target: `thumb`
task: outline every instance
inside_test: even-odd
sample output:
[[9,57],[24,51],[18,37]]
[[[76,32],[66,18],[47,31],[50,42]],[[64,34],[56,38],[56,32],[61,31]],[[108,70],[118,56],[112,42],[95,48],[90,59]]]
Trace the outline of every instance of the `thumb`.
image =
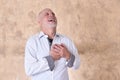
[[62,47],[66,47],[62,42],[61,45]]

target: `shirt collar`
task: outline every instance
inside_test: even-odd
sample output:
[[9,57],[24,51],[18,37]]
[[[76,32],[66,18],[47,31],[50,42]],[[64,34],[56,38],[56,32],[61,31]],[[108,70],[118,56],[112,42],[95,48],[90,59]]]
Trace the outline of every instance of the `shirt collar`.
[[[45,32],[41,31],[39,34],[39,38],[42,38],[44,35],[44,37],[48,37],[49,36],[43,33]],[[58,35],[56,32],[55,37],[59,37],[59,33]]]

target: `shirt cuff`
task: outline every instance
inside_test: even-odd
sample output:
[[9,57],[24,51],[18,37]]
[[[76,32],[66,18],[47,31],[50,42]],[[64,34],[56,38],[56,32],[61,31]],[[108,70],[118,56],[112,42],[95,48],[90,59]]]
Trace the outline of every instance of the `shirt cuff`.
[[67,62],[67,66],[70,67],[72,67],[74,63],[75,59],[75,57],[72,53],[70,57],[70,58]]
[[49,56],[44,57],[47,59],[48,65],[51,71],[53,71],[54,67],[55,67],[53,58],[51,58],[53,57],[49,55]]

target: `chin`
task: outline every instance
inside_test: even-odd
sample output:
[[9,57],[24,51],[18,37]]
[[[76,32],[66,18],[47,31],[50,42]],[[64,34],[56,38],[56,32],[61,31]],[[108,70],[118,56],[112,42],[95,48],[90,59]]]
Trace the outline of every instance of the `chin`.
[[56,28],[58,26],[55,24],[51,24],[47,26],[51,28]]
[[45,26],[49,28],[56,28],[57,27],[57,23],[43,23],[42,27],[43,26]]

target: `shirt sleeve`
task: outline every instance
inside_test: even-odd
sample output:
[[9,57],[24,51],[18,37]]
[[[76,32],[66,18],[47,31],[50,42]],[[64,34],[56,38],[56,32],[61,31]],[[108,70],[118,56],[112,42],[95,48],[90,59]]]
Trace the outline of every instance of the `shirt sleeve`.
[[72,53],[70,57],[70,58],[67,62],[67,66],[70,67],[72,67],[75,60],[75,57]]
[[36,53],[37,50],[36,49],[36,45],[34,39],[29,39],[27,42],[25,49],[25,71],[28,76],[32,76],[33,75],[42,73],[46,71],[50,70],[50,69],[47,59],[45,57],[38,60],[36,56],[37,51]]
[[71,40],[69,40],[69,44],[68,49],[70,51],[71,55],[70,59],[67,61],[67,66],[71,68],[72,67],[74,69],[78,69],[80,65],[80,56],[77,49],[74,44]]
[[47,61],[50,69],[52,72],[55,66],[54,61],[52,57],[52,56],[49,55],[49,56],[44,57],[48,60]]

